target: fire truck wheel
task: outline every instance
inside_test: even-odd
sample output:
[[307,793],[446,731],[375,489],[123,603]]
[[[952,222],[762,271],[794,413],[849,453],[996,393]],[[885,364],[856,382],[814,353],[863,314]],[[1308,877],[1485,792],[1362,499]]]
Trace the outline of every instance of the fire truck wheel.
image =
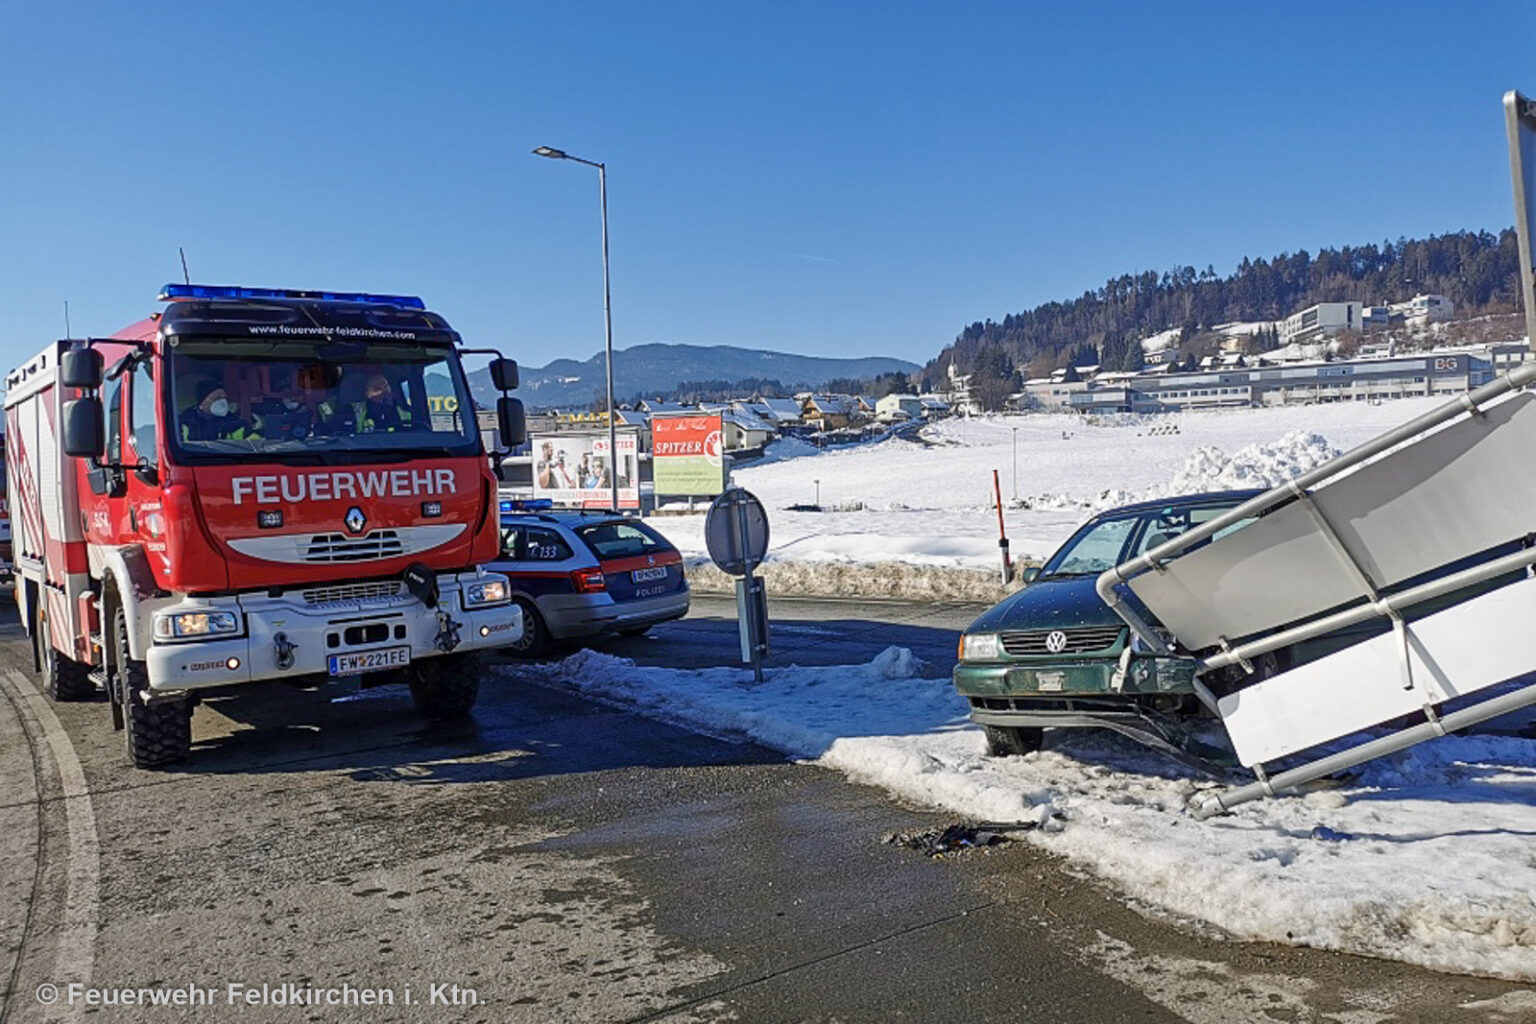
[[191,742],[190,722],[192,709],[190,701],[181,700],[146,703],[143,696],[149,687],[146,663],[130,658],[125,609],[118,607],[114,613],[113,654],[119,677],[117,692],[122,697],[126,744],[130,759],[138,768],[157,768],[183,762],[189,754]]
[[524,629],[521,639],[506,648],[507,652],[514,657],[531,659],[543,657],[550,649],[550,636],[547,627],[532,602],[518,597],[515,602],[522,611]]
[[59,653],[53,646],[51,640],[51,625],[44,616],[39,603],[34,634],[40,649],[43,677],[44,693],[55,702],[81,701],[89,699],[95,693],[95,684],[89,677],[89,667]]
[[416,710],[427,718],[461,718],[468,715],[477,700],[482,667],[480,659],[471,654],[451,654],[431,658],[410,667],[410,689]]

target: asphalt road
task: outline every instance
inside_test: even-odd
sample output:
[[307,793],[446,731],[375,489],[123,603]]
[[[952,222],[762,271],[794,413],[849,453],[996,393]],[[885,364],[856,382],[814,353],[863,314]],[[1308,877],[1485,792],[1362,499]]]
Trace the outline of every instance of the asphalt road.
[[[0,639],[0,1024],[38,1020],[443,1021],[1290,1021],[1493,1021],[1483,1001],[1516,999],[1517,987],[1321,952],[1241,943],[1145,917],[1025,843],[939,860],[883,841],[896,830],[944,827],[952,820],[754,746],[723,742],[607,708],[500,671],[489,675],[472,723],[435,727],[415,718],[403,687],[260,688],[206,702],[194,716],[195,757],[175,772],[131,770],[103,702],[54,706],[37,694],[24,638],[7,601]],[[773,601],[773,662],[862,663],[893,642],[946,669],[956,633],[980,609],[873,602]],[[700,595],[690,618],[605,649],[650,665],[730,664],[736,648],[732,603]],[[187,1006],[139,1005],[150,998],[181,999]]]

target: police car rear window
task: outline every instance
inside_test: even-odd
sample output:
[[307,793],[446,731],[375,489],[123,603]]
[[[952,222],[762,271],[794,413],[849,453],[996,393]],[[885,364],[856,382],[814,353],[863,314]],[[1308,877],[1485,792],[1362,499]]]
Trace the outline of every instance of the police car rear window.
[[591,550],[601,559],[623,558],[671,550],[671,545],[643,524],[624,522],[610,522],[576,527],[574,531]]

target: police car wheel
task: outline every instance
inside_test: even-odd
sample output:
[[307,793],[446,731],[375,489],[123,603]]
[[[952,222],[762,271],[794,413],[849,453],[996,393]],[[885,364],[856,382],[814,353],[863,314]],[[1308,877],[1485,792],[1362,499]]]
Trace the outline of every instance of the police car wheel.
[[471,654],[451,654],[434,657],[412,665],[410,669],[409,687],[416,710],[426,718],[461,718],[467,716],[477,700],[482,666],[479,658]]
[[547,654],[551,646],[548,629],[532,602],[519,598],[514,601],[522,611],[524,630],[521,638],[507,648],[508,653],[518,658],[538,658]]
[[38,644],[42,668],[44,693],[55,702],[81,701],[89,699],[95,693],[95,685],[89,677],[89,667],[61,654],[53,647],[51,640],[51,625],[44,615],[39,601],[34,632]]

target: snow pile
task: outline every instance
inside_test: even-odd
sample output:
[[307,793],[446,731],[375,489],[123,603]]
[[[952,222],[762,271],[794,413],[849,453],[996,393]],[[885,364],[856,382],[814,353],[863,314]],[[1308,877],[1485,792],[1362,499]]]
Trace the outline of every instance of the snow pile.
[[638,667],[630,661],[586,650],[559,663],[518,667],[546,681],[709,734],[744,737],[886,789],[899,798],[928,804],[977,821],[1030,828],[1030,839],[1097,872],[1133,898],[1171,914],[1206,921],[1242,938],[1302,944],[1396,959],[1445,970],[1536,981],[1536,859],[1529,848],[1536,831],[1536,744],[1525,738],[1494,735],[1451,736],[1366,765],[1353,787],[1248,804],[1223,817],[1199,823],[1184,812],[1189,797],[1214,785],[1113,733],[1052,733],[1043,751],[1023,757],[991,758],[954,687],[902,648],[890,648],[863,666],[767,668],[760,686],[744,668],[681,670]]
[[1168,484],[1163,494],[1155,494],[1148,497],[1249,488],[1268,489],[1286,482],[1338,456],[1341,452],[1319,434],[1302,431],[1289,431],[1274,443],[1246,445],[1229,458],[1218,446],[1202,446],[1192,451],[1184,465]]

